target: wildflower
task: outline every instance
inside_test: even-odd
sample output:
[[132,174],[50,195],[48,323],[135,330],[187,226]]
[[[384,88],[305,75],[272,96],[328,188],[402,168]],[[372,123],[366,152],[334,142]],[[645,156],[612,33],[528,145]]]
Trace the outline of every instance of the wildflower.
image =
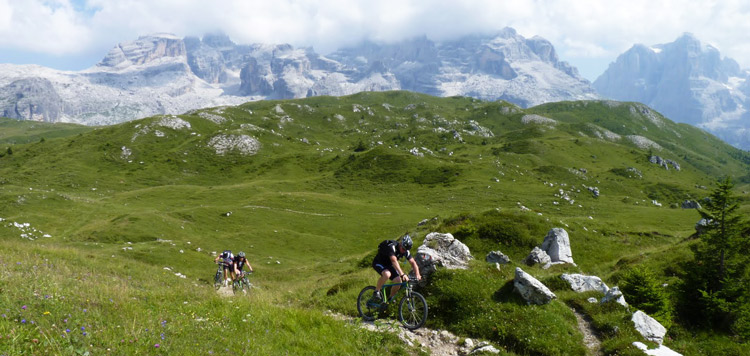
[[161,339],[164,340],[165,338],[164,333],[161,333]]
[[27,323],[26,322],[26,319],[22,319],[21,322],[23,324]]
[[83,332],[82,335],[85,336],[88,334],[85,332]]
[[49,315],[52,314],[48,311],[46,311],[42,314],[45,315]]
[[158,343],[154,345],[155,348],[159,348],[160,347],[160,343],[159,345]]
[[32,342],[35,343],[35,344],[39,342],[39,340],[37,339],[32,339]]
[[65,331],[66,333],[70,333],[70,329],[66,329]]
[[85,329],[84,325],[83,327],[82,325],[81,330],[84,331]]
[[21,309],[26,310],[27,308],[26,304],[25,306],[24,304],[21,308]]

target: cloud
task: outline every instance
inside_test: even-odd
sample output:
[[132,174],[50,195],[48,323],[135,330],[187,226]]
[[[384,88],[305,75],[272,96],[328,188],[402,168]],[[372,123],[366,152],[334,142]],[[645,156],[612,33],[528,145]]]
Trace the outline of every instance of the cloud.
[[450,39],[473,33],[493,34],[505,27],[513,27],[526,38],[538,35],[552,41],[562,60],[611,60],[637,42],[648,45],[671,42],[685,32],[691,32],[703,42],[711,44],[746,68],[750,67],[750,47],[746,44],[750,26],[750,4],[745,0],[702,1],[682,0],[621,0],[605,1],[553,0],[328,0],[215,0],[211,2],[196,0],[0,0],[0,50],[11,49],[56,54],[71,54],[95,49],[103,54],[117,43],[136,39],[140,35],[156,32],[169,32],[181,36],[199,36],[208,32],[224,32],[237,43],[289,43],[296,46],[314,46],[318,52],[325,54],[345,45],[353,45],[364,39],[388,42],[424,35],[435,40]]
[[29,1],[25,0],[1,0],[0,5],[0,13],[5,14],[2,20],[3,25],[0,29],[0,48],[8,48],[25,50],[33,52],[52,54],[71,54],[84,50],[88,44],[90,29],[83,23],[79,15],[68,0]]

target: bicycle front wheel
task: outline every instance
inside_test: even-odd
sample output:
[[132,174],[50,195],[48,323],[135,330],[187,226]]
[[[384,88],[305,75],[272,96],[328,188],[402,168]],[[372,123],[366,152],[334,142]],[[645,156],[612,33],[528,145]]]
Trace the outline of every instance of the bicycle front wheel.
[[379,309],[379,305],[372,300],[373,294],[376,289],[374,286],[368,286],[360,291],[357,301],[357,309],[361,318],[366,321],[371,321],[375,320]]
[[215,274],[214,283],[214,287],[217,291],[222,285],[222,272],[218,272]]
[[403,297],[399,303],[398,314],[399,321],[408,329],[413,330],[422,327],[426,321],[428,313],[428,307],[425,298],[420,294],[416,292],[412,292],[407,296]]

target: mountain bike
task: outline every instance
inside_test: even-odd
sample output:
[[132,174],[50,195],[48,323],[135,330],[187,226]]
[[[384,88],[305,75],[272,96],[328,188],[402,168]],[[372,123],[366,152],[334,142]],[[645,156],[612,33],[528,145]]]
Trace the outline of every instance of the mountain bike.
[[252,286],[247,277],[248,273],[253,273],[251,272],[242,272],[241,276],[233,281],[232,285],[234,294],[238,294],[240,292],[244,294],[247,294]]
[[[413,285],[417,281],[406,281],[401,283],[389,284],[385,284],[381,291],[385,297],[384,302],[374,298],[373,294],[376,289],[374,286],[367,286],[360,292],[357,301],[357,307],[360,317],[366,321],[372,321],[376,319],[378,314],[384,313],[390,303],[394,303],[398,296],[404,292],[398,304],[398,320],[408,329],[413,330],[423,326],[426,321],[428,314],[428,307],[425,299],[420,293],[413,291]],[[389,297],[387,294],[392,286],[402,286],[394,295]]]
[[218,269],[215,275],[214,280],[214,287],[216,290],[220,289],[223,285],[223,269],[224,263],[222,262],[217,262],[218,266]]

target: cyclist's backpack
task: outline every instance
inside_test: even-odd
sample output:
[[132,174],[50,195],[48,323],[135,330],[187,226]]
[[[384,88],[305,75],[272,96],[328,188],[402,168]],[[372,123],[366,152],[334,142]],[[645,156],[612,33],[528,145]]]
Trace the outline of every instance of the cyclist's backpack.
[[397,241],[393,240],[385,240],[378,245],[378,251],[382,251],[387,248],[391,249],[391,246],[395,246],[399,243]]

